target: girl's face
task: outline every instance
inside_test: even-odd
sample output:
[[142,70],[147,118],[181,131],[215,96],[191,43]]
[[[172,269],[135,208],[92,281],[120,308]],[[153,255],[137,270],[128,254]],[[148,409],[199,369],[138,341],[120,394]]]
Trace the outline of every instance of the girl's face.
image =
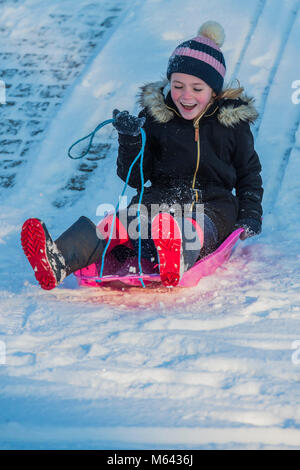
[[216,96],[211,87],[202,80],[194,76],[182,73],[173,73],[171,76],[171,96],[179,111],[182,117],[188,120],[195,119],[205,108],[213,97]]

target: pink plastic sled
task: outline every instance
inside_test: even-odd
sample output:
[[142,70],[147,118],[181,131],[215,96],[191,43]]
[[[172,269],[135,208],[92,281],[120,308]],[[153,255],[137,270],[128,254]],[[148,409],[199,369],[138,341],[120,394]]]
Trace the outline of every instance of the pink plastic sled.
[[[80,286],[100,286],[98,287],[109,286],[119,287],[123,286],[142,287],[141,278],[145,286],[154,285],[159,285],[161,282],[158,267],[146,260],[141,260],[142,272],[140,277],[137,257],[128,259],[122,264],[116,260],[112,253],[108,253],[105,258],[103,273],[102,279],[99,276],[99,271],[101,260],[96,264],[91,265],[74,273]],[[240,228],[229,235],[227,239],[212,253],[198,261],[194,266],[184,273],[178,285],[180,287],[192,287],[197,285],[202,277],[213,274],[218,267],[228,260],[232,252],[233,248],[244,229]]]

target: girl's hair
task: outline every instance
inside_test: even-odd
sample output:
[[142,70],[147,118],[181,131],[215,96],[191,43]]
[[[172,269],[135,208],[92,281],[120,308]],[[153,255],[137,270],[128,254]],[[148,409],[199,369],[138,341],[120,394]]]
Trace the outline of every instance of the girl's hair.
[[215,98],[216,100],[225,98],[226,99],[235,99],[241,96],[241,95],[244,91],[244,88],[240,86],[240,82],[236,79],[237,83],[238,83],[238,87],[234,88],[230,86],[232,85],[230,84],[219,93]]

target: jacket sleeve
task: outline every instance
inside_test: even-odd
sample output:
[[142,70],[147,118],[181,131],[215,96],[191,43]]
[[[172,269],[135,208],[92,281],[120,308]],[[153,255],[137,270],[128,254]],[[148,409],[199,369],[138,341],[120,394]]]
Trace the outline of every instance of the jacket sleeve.
[[262,199],[263,195],[262,180],[260,173],[261,171],[261,166],[259,158],[254,148],[254,139],[248,122],[243,122],[236,128],[237,134],[236,147],[233,161],[236,169],[236,195],[239,201],[239,212],[238,219],[253,218],[261,221],[262,211]]
[[[124,181],[126,181],[130,167],[140,151],[142,147],[142,136],[140,132],[138,136],[132,136],[120,134],[118,138],[119,144],[117,163],[117,175]],[[146,141],[143,159],[143,168],[144,184],[149,180],[151,174],[153,157],[151,150],[151,144],[150,140],[151,138],[149,118],[147,116],[144,110],[139,113],[139,117],[146,117],[146,121],[143,127],[146,134]],[[139,159],[132,168],[129,180],[128,181],[129,186],[141,190],[140,160]]]

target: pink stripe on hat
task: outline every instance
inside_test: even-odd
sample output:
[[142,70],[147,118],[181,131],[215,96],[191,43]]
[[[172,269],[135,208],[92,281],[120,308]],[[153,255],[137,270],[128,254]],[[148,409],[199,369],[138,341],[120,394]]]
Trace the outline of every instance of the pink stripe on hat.
[[[180,47],[176,48],[172,55],[173,56],[177,55],[182,56],[186,56],[194,58],[204,62],[210,65],[211,66],[220,73],[220,75],[224,78],[226,71],[226,70],[223,64],[210,55],[206,53],[185,47]],[[216,49],[216,44],[215,47]]]
[[217,44],[211,39],[204,36],[197,36],[192,39],[192,40],[200,43],[205,44],[221,52],[221,50]]

